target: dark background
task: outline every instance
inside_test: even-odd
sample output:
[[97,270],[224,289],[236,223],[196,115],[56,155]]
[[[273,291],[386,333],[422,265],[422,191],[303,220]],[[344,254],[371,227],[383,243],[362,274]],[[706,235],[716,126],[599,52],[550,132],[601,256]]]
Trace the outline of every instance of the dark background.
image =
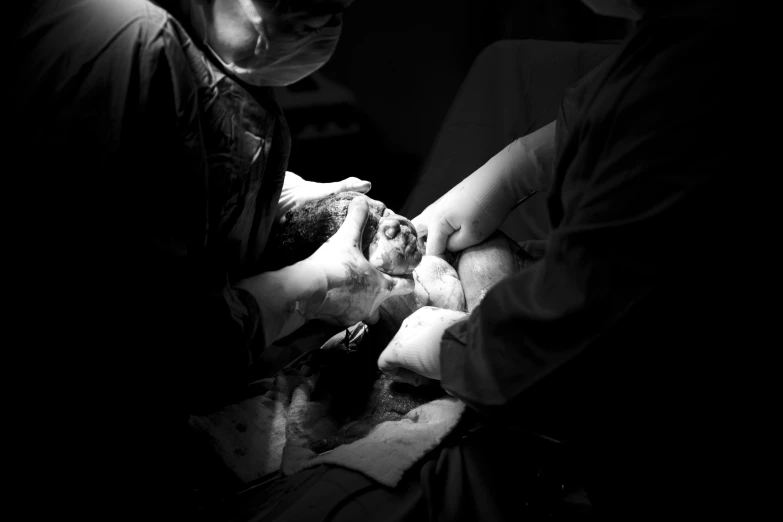
[[[578,0],[425,0],[413,3],[388,0],[358,0],[345,12],[342,38],[332,59],[315,75],[278,92],[292,130],[293,144],[289,169],[312,181],[336,181],[348,176],[356,176],[373,182],[372,196],[383,201],[393,210],[401,207],[422,167],[451,104],[474,59],[488,44],[505,39],[530,39],[583,41],[622,39],[630,26],[624,21],[596,15]],[[332,81],[341,87],[327,88],[323,81]]]

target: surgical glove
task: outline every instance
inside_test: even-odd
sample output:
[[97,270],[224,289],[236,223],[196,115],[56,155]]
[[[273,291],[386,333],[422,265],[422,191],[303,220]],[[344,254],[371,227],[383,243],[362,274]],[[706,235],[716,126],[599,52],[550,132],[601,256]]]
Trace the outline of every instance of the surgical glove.
[[291,172],[286,173],[276,213],[276,221],[282,224],[285,220],[285,216],[288,211],[300,207],[308,202],[326,197],[332,194],[349,191],[354,191],[367,194],[371,187],[371,183],[354,177],[350,177],[338,182],[322,183],[310,182]]
[[369,214],[369,204],[367,196],[355,197],[350,203],[346,218],[339,230],[312,255],[302,262],[307,265],[307,272],[321,278],[321,288],[325,293],[313,313],[313,318],[348,327],[362,321],[371,324],[377,322],[379,315],[378,311],[381,304],[390,297],[411,293],[414,288],[414,281],[411,275],[397,277],[384,274],[371,265],[362,252],[362,236]]
[[535,191],[549,189],[554,159],[555,122],[515,141],[495,155],[481,167],[429,206],[418,216],[412,220],[420,237],[426,237],[426,254],[441,256],[447,251],[457,252],[481,242],[498,229],[518,202]]
[[445,331],[453,325],[468,318],[469,314],[463,312],[427,306],[417,310],[403,321],[397,333],[381,354],[378,361],[379,369],[396,381],[417,385],[423,382],[422,377],[438,380],[441,378],[440,354],[441,348],[441,340]]

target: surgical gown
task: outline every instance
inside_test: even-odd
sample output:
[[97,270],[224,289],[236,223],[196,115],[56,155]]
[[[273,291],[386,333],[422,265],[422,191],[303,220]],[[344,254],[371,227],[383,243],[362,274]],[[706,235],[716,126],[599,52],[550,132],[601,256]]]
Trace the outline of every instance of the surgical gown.
[[[24,231],[8,241],[9,251],[26,265],[25,298],[17,306],[34,324],[24,335],[39,357],[35,366],[39,381],[56,382],[63,418],[48,417],[45,426],[57,433],[56,455],[76,461],[56,468],[68,472],[91,463],[97,466],[80,475],[91,483],[82,491],[112,488],[140,501],[153,490],[173,499],[186,482],[187,414],[216,407],[231,398],[235,386],[241,385],[253,353],[264,348],[260,309],[252,296],[232,286],[238,279],[257,274],[279,198],[290,151],[290,132],[271,89],[242,85],[223,74],[170,12],[147,0],[61,0],[30,2],[9,55],[14,67],[6,66],[13,96],[6,109],[12,117],[13,178],[24,184],[13,196],[20,202],[14,230]],[[104,497],[95,493],[88,500],[93,505]],[[73,495],[71,501],[88,503],[86,497]]]
[[128,334],[127,329],[142,329],[160,352],[168,352],[195,373],[170,377],[180,384],[189,381],[194,390],[213,389],[230,381],[249,363],[252,350],[264,349],[259,306],[247,292],[231,286],[239,279],[257,274],[282,187],[290,146],[289,130],[271,89],[240,85],[211,63],[175,17],[146,0],[111,1],[40,2],[18,43],[18,52],[26,58],[16,80],[26,82],[15,103],[22,111],[24,139],[28,147],[35,147],[42,190],[61,191],[69,206],[60,226],[70,229],[69,246],[54,265],[70,265],[74,256],[97,274],[122,269],[120,300],[132,309],[133,319],[120,322],[113,339]]
[[725,477],[726,463],[715,454],[728,440],[723,422],[740,423],[738,412],[729,408],[732,385],[743,371],[740,340],[743,285],[742,261],[723,257],[723,244],[745,230],[750,218],[732,204],[732,177],[743,168],[744,152],[736,133],[748,125],[736,76],[744,78],[747,70],[737,42],[726,35],[736,34],[737,25],[727,17],[698,15],[686,12],[645,17],[617,53],[565,96],[558,118],[555,171],[547,203],[552,228],[542,260],[494,287],[469,319],[449,329],[441,341],[442,387],[489,417],[565,441],[580,449],[588,491],[596,506],[627,517],[694,499],[715,487],[714,477]]

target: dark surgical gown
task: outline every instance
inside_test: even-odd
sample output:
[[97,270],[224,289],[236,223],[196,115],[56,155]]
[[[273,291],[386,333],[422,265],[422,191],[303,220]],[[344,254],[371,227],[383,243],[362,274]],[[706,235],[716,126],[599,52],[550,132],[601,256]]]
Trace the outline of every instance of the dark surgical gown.
[[749,214],[731,200],[737,196],[733,179],[747,168],[742,130],[747,128],[746,101],[736,84],[751,81],[735,35],[738,25],[726,17],[696,16],[683,13],[648,17],[636,27],[621,49],[568,92],[559,111],[556,141],[557,160],[547,204],[552,227],[544,258],[493,288],[470,318],[448,330],[442,342],[442,387],[489,417],[570,442],[581,454],[584,476],[595,507],[630,518],[681,502],[684,509],[706,492],[702,508],[715,509],[715,493],[726,478],[734,450],[730,436],[744,422],[732,402],[751,349],[737,336],[750,325],[741,318],[747,276],[741,254],[727,254],[726,245],[749,229]]
[[37,357],[35,371],[56,374],[59,394],[68,393],[66,419],[46,424],[69,427],[67,444],[58,430],[58,445],[83,465],[94,455],[103,474],[81,474],[106,486],[132,478],[136,504],[159,480],[171,497],[183,481],[180,457],[186,438],[174,434],[186,429],[186,414],[211,408],[228,398],[234,385],[241,384],[253,351],[264,349],[259,306],[247,292],[231,287],[234,281],[257,273],[279,199],[290,150],[289,130],[271,89],[243,86],[219,72],[172,14],[146,0],[59,0],[30,3],[11,51],[14,66],[5,80],[15,88],[5,110],[12,114],[9,171],[25,188],[10,192],[19,205],[14,230],[23,230],[17,241],[8,240],[9,258],[21,258],[30,274],[20,307],[34,324],[26,333]]
[[[257,304],[249,294],[230,285],[237,280],[257,273],[280,193],[290,147],[290,132],[270,89],[244,87],[219,72],[170,13],[145,0],[111,1],[39,2],[40,7],[20,39],[19,52],[24,56],[23,69],[16,77],[28,85],[14,102],[24,109],[25,141],[37,150],[41,189],[62,190],[69,207],[56,227],[68,227],[72,244],[60,258],[76,256],[96,271],[132,268],[117,280],[122,289],[106,288],[120,300],[133,300],[134,320],[117,324],[118,332],[133,325],[161,338],[154,343],[187,359],[201,348],[221,346],[209,364],[216,379],[222,371],[247,366],[250,348],[264,339]],[[96,251],[103,255],[88,259]]]

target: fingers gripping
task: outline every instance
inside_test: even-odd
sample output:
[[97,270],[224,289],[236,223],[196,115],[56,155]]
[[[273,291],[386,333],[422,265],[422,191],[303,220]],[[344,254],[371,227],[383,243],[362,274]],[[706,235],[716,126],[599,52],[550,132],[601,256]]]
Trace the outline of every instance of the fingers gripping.
[[330,183],[331,193],[335,193],[351,191],[366,193],[371,189],[371,182],[354,177],[350,177],[341,181]]
[[427,255],[441,255],[446,251],[447,243],[451,235],[459,230],[459,229],[452,226],[448,221],[444,219],[429,229],[427,241]]
[[399,365],[397,363],[399,346],[398,343],[390,343],[383,351],[379,357],[377,364],[379,369],[383,372],[391,376],[394,376]]
[[410,220],[415,228],[419,236],[426,236],[428,231],[428,224],[430,220],[429,216],[431,207],[427,207],[424,211],[417,216]]
[[346,191],[355,191],[363,193],[369,192],[372,186],[371,182],[363,180],[353,177],[344,180],[344,186]]
[[366,197],[355,197],[349,204],[346,218],[335,236],[343,238],[360,250],[363,248],[362,241],[363,232],[369,216],[369,203]]

